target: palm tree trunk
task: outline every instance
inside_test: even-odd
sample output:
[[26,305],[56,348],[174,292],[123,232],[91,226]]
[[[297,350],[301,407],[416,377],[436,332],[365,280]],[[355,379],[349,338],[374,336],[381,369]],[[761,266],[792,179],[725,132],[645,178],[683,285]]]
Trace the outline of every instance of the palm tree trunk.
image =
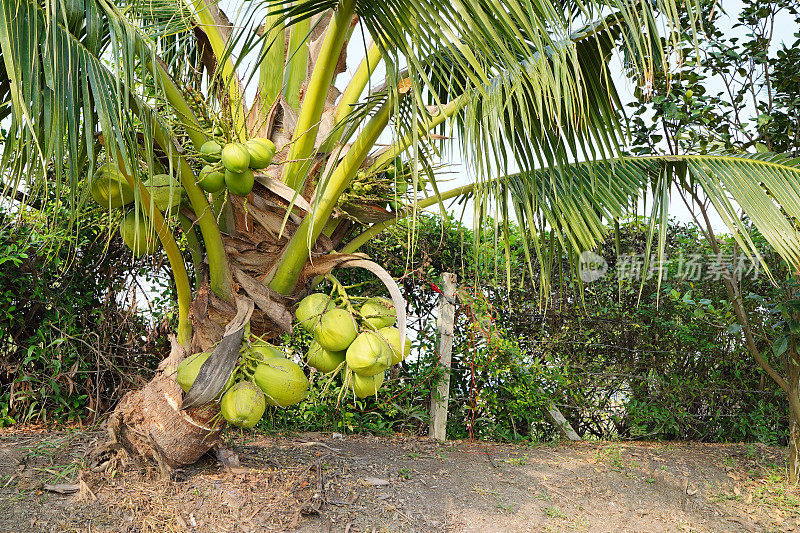
[[218,442],[218,437],[223,424],[215,419],[219,411],[214,404],[184,412],[180,411],[182,390],[171,376],[186,353],[173,337],[171,355],[161,363],[159,374],[142,389],[126,394],[109,419],[108,426],[111,444],[122,447],[139,463],[144,458],[154,458],[165,473],[171,469],[194,463]]
[[[186,348],[173,338],[171,353],[160,365],[158,374],[143,389],[126,394],[110,417],[108,427],[112,445],[123,448],[133,457],[155,460],[164,471],[194,463],[217,443],[224,420],[220,419],[217,404],[181,411],[183,392],[174,379],[175,368],[186,355],[210,350],[222,339],[225,326],[237,315],[235,306],[216,295],[206,278],[197,290],[191,305],[192,343]],[[297,206],[286,221],[287,201],[271,191],[268,180],[261,179],[264,184],[257,182],[252,193],[246,198],[230,196],[235,226],[230,233],[221,235],[229,267],[239,297],[247,297],[255,303],[255,309],[250,320],[250,331],[260,337],[273,338],[292,328],[292,305],[311,290],[311,279],[316,275],[321,256],[334,250],[347,232],[339,232],[333,237],[321,236],[312,248],[315,264],[314,268],[304,268],[299,282],[287,297],[269,289],[265,282],[297,227],[304,213]]]

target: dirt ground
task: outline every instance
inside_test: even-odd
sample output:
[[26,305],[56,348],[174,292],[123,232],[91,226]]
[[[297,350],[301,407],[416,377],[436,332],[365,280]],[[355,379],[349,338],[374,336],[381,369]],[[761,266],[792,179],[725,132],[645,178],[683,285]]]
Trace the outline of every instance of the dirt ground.
[[784,450],[758,445],[738,444],[589,442],[526,446],[471,442],[440,443],[409,436],[382,438],[313,433],[288,436],[241,435],[233,439],[242,466],[230,470],[209,457],[167,482],[156,469],[141,470],[130,465],[109,463],[95,471],[86,468],[88,454],[103,435],[96,431],[57,432],[32,429],[0,430],[0,531],[35,532],[195,531],[200,532],[297,531],[301,532],[460,531],[480,532],[559,531],[800,531],[800,492],[786,485]]

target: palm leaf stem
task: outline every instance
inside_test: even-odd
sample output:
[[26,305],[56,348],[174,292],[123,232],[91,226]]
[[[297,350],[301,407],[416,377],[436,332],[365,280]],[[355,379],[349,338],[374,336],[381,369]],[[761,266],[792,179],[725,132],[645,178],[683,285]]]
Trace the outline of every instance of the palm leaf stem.
[[242,141],[246,140],[246,117],[243,91],[233,65],[227,45],[228,41],[219,30],[219,23],[215,18],[206,0],[186,0],[191,3],[196,21],[208,38],[218,63],[216,76],[219,76],[223,86],[228,88],[229,105],[236,135]]
[[275,8],[270,5],[270,11],[265,20],[264,27],[267,31],[262,46],[259,70],[259,98],[262,106],[268,109],[274,103],[281,91],[283,84],[283,79],[275,73],[283,72],[285,59],[285,29],[283,21],[283,16],[279,13],[274,13]]
[[306,80],[308,63],[308,39],[311,28],[311,22],[310,18],[306,18],[291,25],[290,30],[287,63],[285,70],[285,75],[283,86],[285,95],[287,102],[292,109],[296,111],[300,110],[300,92],[302,83]]
[[382,58],[380,48],[373,42],[369,47],[366,55],[357,68],[341,97],[336,110],[334,121],[335,125],[329,137],[320,149],[321,152],[330,152],[336,144],[340,142],[346,143],[348,139],[342,140],[342,135],[345,129],[344,125],[368,83],[371,76]]
[[321,49],[313,71],[310,77],[287,158],[288,163],[284,169],[283,182],[297,191],[305,179],[313,152],[321,118],[335,72],[337,61],[349,33],[356,4],[355,0],[343,0],[336,11],[325,35]]
[[179,213],[178,217],[181,228],[186,238],[187,246],[190,252],[195,280],[195,291],[201,276],[203,260],[202,248],[192,221],[183,213]]
[[170,76],[164,68],[159,58],[148,57],[148,52],[144,51],[142,55],[142,59],[145,66],[162,87],[167,102],[174,110],[179,120],[183,125],[195,149],[199,151],[200,148],[208,139],[205,132],[191,108],[184,98],[181,92]]
[[[173,275],[178,305],[178,321],[177,338],[179,343],[188,349],[192,335],[192,326],[189,317],[192,296],[190,283],[183,256],[172,233],[161,212],[155,205],[146,185],[129,173],[125,165],[118,165],[132,189],[137,190],[140,196],[139,200],[140,210],[147,215],[155,230],[167,257]],[[124,161],[120,153],[118,155],[118,161]]]
[[325,182],[320,184],[321,192],[312,212],[306,215],[296,232],[284,250],[274,270],[269,284],[272,289],[282,294],[289,294],[297,283],[301,272],[310,254],[310,249],[325,227],[341,195],[351,183],[359,168],[374,146],[380,135],[386,127],[393,112],[394,105],[391,99],[387,99],[365,126],[344,157]]

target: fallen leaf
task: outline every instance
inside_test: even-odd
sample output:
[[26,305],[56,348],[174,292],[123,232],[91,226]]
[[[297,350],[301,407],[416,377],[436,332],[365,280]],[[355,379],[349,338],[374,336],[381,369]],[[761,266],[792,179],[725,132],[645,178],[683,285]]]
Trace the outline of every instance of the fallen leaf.
[[368,477],[364,479],[365,484],[373,486],[383,486],[388,485],[391,483],[388,481],[383,479],[370,477]]

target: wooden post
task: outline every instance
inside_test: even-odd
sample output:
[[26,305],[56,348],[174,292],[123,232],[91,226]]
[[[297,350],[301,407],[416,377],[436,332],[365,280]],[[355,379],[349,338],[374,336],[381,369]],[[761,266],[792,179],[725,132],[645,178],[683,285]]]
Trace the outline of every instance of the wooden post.
[[442,294],[440,298],[438,326],[440,334],[438,349],[439,357],[439,363],[443,368],[443,375],[431,392],[431,398],[429,436],[440,441],[446,440],[446,426],[447,422],[449,394],[455,311],[456,275],[451,273],[443,273],[443,281]]
[[[572,441],[580,441],[582,440],[580,436],[566,419],[554,403],[551,401],[544,411],[551,424],[552,424],[556,427],[563,438],[566,438]],[[544,394],[543,390],[539,389],[540,393]]]

